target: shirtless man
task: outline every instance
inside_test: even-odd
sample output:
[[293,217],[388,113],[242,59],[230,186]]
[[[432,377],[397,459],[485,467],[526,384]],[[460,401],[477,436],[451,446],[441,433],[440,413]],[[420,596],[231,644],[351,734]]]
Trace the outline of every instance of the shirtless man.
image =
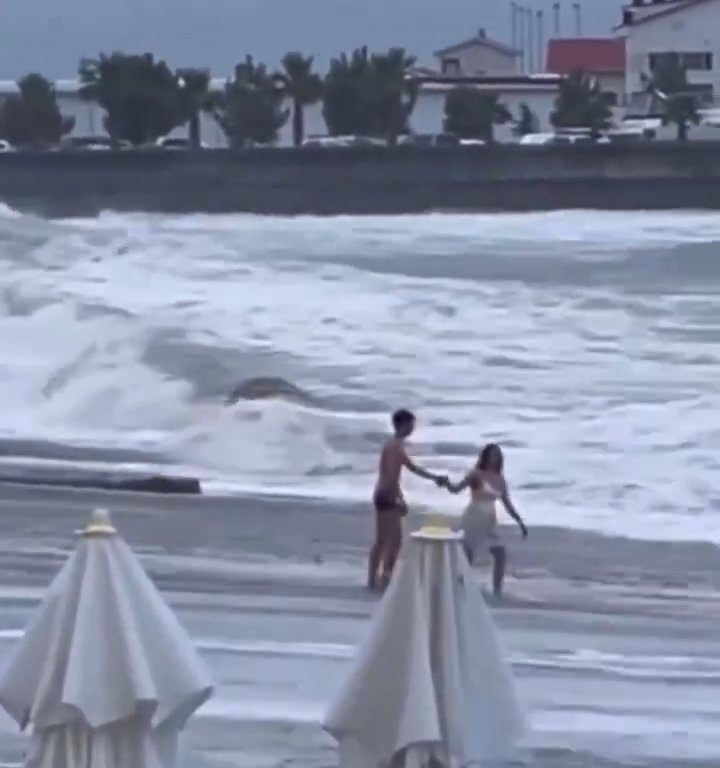
[[375,511],[376,531],[375,541],[370,553],[368,572],[368,588],[374,591],[378,586],[378,570],[382,564],[380,587],[384,589],[389,582],[402,544],[402,519],[407,513],[407,506],[400,487],[401,475],[404,467],[418,476],[433,481],[439,486],[447,485],[447,477],[432,474],[413,463],[406,453],[405,440],[413,433],[416,421],[414,414],[402,408],[392,415],[394,434],[384,445],[380,456],[379,471],[373,497]]

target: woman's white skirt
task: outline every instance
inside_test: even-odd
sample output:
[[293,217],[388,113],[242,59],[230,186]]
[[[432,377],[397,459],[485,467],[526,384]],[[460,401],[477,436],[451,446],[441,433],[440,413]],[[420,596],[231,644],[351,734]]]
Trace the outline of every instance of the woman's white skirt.
[[497,524],[497,516],[493,505],[470,504],[464,512],[462,520],[465,547],[473,552],[483,548],[490,549],[503,545]]

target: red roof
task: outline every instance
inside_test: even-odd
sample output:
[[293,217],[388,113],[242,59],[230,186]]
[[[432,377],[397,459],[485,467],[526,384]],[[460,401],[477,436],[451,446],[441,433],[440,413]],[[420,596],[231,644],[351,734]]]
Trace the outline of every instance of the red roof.
[[621,38],[565,38],[548,40],[546,71],[557,74],[568,75],[578,70],[582,70],[591,74],[607,74],[624,73],[626,64],[625,40]]

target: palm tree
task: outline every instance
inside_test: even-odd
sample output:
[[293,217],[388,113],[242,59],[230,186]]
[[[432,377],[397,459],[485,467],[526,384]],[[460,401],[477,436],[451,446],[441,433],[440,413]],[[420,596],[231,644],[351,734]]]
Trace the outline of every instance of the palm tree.
[[187,115],[188,125],[188,137],[191,145],[195,150],[201,147],[201,113],[213,114],[216,98],[210,90],[210,75],[207,70],[199,69],[182,69],[177,71],[178,83],[180,88],[183,111]]
[[108,55],[101,54],[97,59],[83,59],[80,64],[81,96],[100,105],[105,111],[104,125],[113,142],[128,141],[137,146],[149,143],[167,134],[187,120],[182,108],[181,91],[177,77],[163,61],[156,61],[152,54],[128,55],[118,52]]
[[648,82],[648,92],[662,104],[664,115],[664,123],[674,123],[677,127],[677,139],[682,142],[688,139],[689,128],[691,124],[698,125],[700,121],[696,96],[690,92],[685,69],[676,64],[671,64],[657,70]]
[[474,86],[459,86],[449,91],[446,97],[444,111],[444,127],[446,132],[451,133],[462,139],[479,139],[489,142],[494,141],[494,125],[508,123],[513,117],[503,103],[499,102],[496,94],[484,93]]
[[368,136],[374,133],[374,107],[372,97],[372,88],[370,84],[370,58],[367,47],[354,49],[350,56],[344,53],[332,60],[323,84],[323,116],[329,132],[333,136],[351,135]]
[[230,145],[235,148],[242,148],[256,144],[269,145],[276,141],[278,132],[286,122],[289,114],[284,107],[284,95],[275,75],[271,74],[263,64],[256,64],[249,55],[244,61],[235,66],[234,77],[226,82],[224,93],[218,95],[214,114]]
[[293,142],[296,147],[302,145],[305,136],[304,117],[305,107],[316,104],[322,97],[322,78],[312,71],[314,60],[314,56],[306,57],[298,52],[290,52],[283,57],[282,66],[283,70],[279,77],[286,96],[292,101],[293,107],[292,119],[293,135]]
[[409,120],[415,108],[419,91],[419,83],[407,74],[417,62],[415,58],[407,55],[403,48],[392,48],[386,53],[372,55],[370,62],[370,73],[375,105],[376,132],[387,140],[390,145],[395,145],[398,136],[409,131]]
[[585,128],[596,135],[610,127],[612,120],[612,114],[598,82],[581,71],[576,71],[561,82],[559,93],[551,119],[552,124],[557,128]]
[[51,83],[39,74],[31,73],[17,82],[19,93],[11,95],[0,101],[0,137],[18,146],[41,148],[58,143],[62,137],[71,132],[75,124],[75,118],[62,116],[58,106],[55,89]]

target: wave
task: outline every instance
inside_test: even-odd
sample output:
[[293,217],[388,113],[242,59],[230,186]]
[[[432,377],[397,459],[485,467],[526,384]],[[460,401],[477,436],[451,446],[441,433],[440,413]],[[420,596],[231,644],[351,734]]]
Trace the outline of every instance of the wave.
[[[408,406],[420,415],[413,453],[430,468],[455,475],[465,470],[481,444],[493,438],[506,446],[521,503],[543,522],[661,538],[715,538],[712,511],[715,501],[705,475],[720,447],[720,435],[706,419],[719,405],[712,371],[720,353],[715,295],[720,289],[720,225],[715,215],[573,213],[510,215],[271,219],[248,216],[171,217],[106,213],[95,219],[48,223],[0,209],[0,260],[5,278],[0,294],[0,377],[4,409],[0,432],[2,459],[129,465],[200,477],[206,487],[366,499],[391,410]],[[411,482],[408,491],[421,504],[451,505],[432,488]]]

